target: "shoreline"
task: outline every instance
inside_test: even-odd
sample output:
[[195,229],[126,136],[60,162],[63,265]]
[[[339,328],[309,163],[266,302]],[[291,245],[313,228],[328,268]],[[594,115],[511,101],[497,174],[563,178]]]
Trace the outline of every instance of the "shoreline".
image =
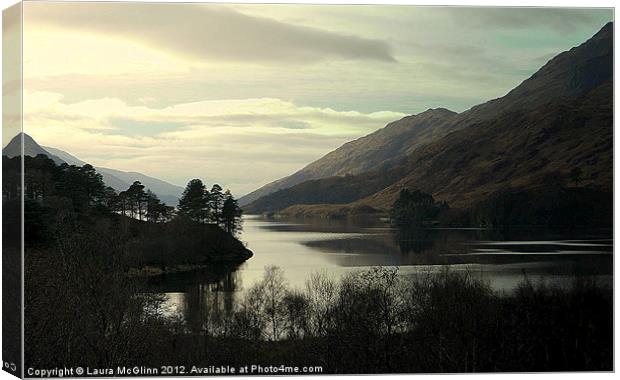
[[124,273],[129,277],[137,277],[148,278],[171,274],[186,273],[207,269],[219,265],[241,264],[249,259],[254,255],[252,251],[246,250],[248,254],[244,257],[234,256],[236,257],[220,256],[212,257],[209,263],[197,264],[182,264],[171,266],[166,266],[162,269],[160,266],[146,265],[140,268],[131,268]]

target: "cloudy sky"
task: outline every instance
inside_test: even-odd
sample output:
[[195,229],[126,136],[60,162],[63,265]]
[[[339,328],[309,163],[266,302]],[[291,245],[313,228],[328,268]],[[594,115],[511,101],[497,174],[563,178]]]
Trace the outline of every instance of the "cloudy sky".
[[24,129],[41,144],[62,149],[92,164],[128,171],[139,171],[183,186],[190,178],[201,178],[210,185],[217,181],[239,196],[273,180],[289,174],[346,142],[383,127],[387,122],[434,107],[445,107],[460,112],[474,105],[503,95],[555,55],[586,40],[613,17],[611,9],[518,9],[385,6],[268,5],[125,3],[47,3],[29,2],[24,4]]

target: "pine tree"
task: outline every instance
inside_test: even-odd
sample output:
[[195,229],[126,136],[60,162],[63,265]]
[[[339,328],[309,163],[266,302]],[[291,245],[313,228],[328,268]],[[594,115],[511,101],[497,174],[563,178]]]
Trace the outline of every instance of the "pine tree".
[[178,209],[180,214],[184,215],[197,222],[203,223],[207,220],[209,213],[209,204],[208,202],[209,198],[207,189],[200,179],[192,179],[187,185],[179,201]]
[[147,195],[144,189],[145,187],[139,181],[135,181],[126,191],[132,213],[132,218],[136,214],[138,215],[138,219],[142,220],[146,210]]
[[214,184],[210,192],[210,197],[209,202],[212,213],[211,214],[211,218],[212,222],[217,223],[215,224],[221,225],[222,219],[222,210],[225,199],[225,196],[222,191],[222,187],[218,184]]
[[225,200],[222,209],[222,220],[224,227],[225,231],[234,236],[242,227],[241,222],[242,211],[238,205],[237,201],[232,195],[229,190],[224,194]]

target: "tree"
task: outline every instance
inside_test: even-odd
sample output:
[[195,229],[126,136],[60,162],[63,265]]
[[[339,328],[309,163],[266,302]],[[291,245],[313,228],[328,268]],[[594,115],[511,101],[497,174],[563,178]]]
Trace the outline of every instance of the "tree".
[[287,337],[290,339],[299,339],[304,337],[309,331],[309,322],[310,306],[308,297],[303,292],[296,290],[288,291],[283,300],[283,305],[286,315],[286,326],[285,328]]
[[206,187],[200,179],[192,179],[186,186],[186,187],[180,198],[178,207],[179,213],[185,215],[196,222],[203,223],[208,219],[209,213],[209,196]]
[[448,207],[446,204],[436,203],[432,195],[422,192],[418,190],[412,191],[408,189],[402,189],[397,200],[394,203],[391,212],[391,216],[395,223],[400,225],[415,224],[431,220],[437,217],[442,208]]
[[274,341],[278,341],[284,329],[286,314],[284,299],[287,293],[287,283],[282,269],[276,266],[266,266],[263,279],[261,283],[264,291],[266,301],[264,305],[267,318],[271,333],[271,337]]
[[210,200],[209,204],[212,211],[211,218],[212,221],[217,224],[220,225],[222,218],[222,210],[225,199],[224,200],[225,195],[222,192],[222,187],[218,184],[214,184],[211,189],[210,194]]
[[[16,156],[12,158],[3,155],[3,169],[2,171],[3,175],[2,180],[3,200],[20,199],[20,194],[22,178],[22,173],[21,156]],[[27,176],[24,179],[27,185]],[[26,156],[24,160],[25,160],[31,157]]]
[[129,205],[128,195],[127,191],[122,191],[118,194],[117,199],[118,211],[120,211],[123,216],[127,216],[127,212],[131,209]]
[[146,210],[147,195],[144,189],[145,187],[139,181],[135,181],[126,191],[132,213],[133,218],[137,212],[138,220],[143,220],[143,215],[145,214]]
[[159,199],[156,194],[151,191],[152,190],[147,190],[147,197],[146,208],[147,220],[153,222],[165,221],[169,219],[172,212],[173,207],[168,206]]
[[64,197],[71,199],[73,206],[76,211],[84,211],[88,208],[90,201],[83,177],[83,174],[79,166],[63,164],[60,167],[62,173],[57,184],[57,192]]
[[226,191],[225,196],[225,200],[222,207],[221,217],[224,227],[225,231],[234,236],[236,232],[242,229],[241,221],[242,211],[238,205],[237,200],[231,195],[230,191]]
[[102,205],[106,207],[110,211],[119,211],[120,207],[118,194],[117,194],[116,190],[111,187],[107,186],[104,189],[102,196]]
[[[40,200],[46,196],[51,195],[54,191],[53,183],[59,172],[58,168],[53,161],[44,155],[40,154],[33,158],[26,156],[24,160],[24,174],[25,196],[27,198]],[[18,176],[13,178],[17,180],[17,185],[21,188],[21,165],[17,160]],[[12,176],[7,173],[7,176],[2,178],[9,178]]]
[[85,164],[78,170],[82,176],[83,187],[85,192],[86,197],[88,200],[89,204],[99,204],[103,203],[105,194],[105,186],[103,182],[102,175],[96,172],[95,168],[89,164]]

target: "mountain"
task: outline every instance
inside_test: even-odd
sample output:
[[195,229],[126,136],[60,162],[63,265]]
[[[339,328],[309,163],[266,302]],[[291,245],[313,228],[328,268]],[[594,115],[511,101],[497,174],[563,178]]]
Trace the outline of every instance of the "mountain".
[[18,133],[3,149],[1,154],[11,157],[20,156],[22,153],[22,136],[23,138],[23,151],[24,155],[34,157],[40,154],[44,154],[54,161],[57,164],[62,164],[64,161],[57,156],[48,152],[33,139],[28,135],[24,133]]
[[293,186],[264,196],[245,206],[244,211],[250,214],[257,214],[285,209],[291,206],[301,204],[344,204],[354,202],[360,199],[370,196],[396,182],[401,178],[400,172],[393,170],[377,171],[364,173],[353,176],[334,176],[320,179],[305,181]]
[[97,170],[101,172],[104,177],[106,176],[117,178],[126,183],[132,184],[135,181],[139,181],[148,189],[154,192],[165,203],[172,206],[176,206],[180,197],[184,190],[184,188],[150,176],[137,172],[128,172],[102,167],[96,167]]
[[[102,175],[104,183],[118,191],[120,191],[128,188],[133,182],[128,182],[121,179],[105,171],[100,168],[95,169]],[[70,154],[59,149],[54,148],[50,147],[43,147],[46,151],[58,157],[68,164],[73,165],[82,166],[87,163]]]
[[[387,166],[373,168],[389,183],[381,190],[353,201],[329,194],[354,186],[357,194],[373,191],[378,183],[377,174],[365,173],[345,177],[320,179],[310,183],[301,183],[291,189],[295,194],[287,193],[283,190],[255,201],[245,208],[250,211],[277,211],[292,204],[281,199],[293,199],[297,206],[287,209],[288,213],[311,214],[317,210],[325,215],[330,209],[325,203],[337,204],[332,208],[342,212],[344,203],[354,207],[364,206],[387,210],[403,187],[416,188],[431,193],[438,199],[448,201],[453,207],[466,207],[502,189],[509,187],[533,187],[552,176],[567,176],[571,168],[578,167],[584,171],[584,184],[609,187],[611,182],[613,117],[612,99],[613,77],[613,26],[610,22],[585,43],[553,58],[533,75],[503,97],[474,107],[463,113],[444,118],[434,128],[449,132],[406,149],[407,155]],[[322,162],[337,150],[310,165]],[[373,135],[385,133],[390,125]]]
[[383,166],[389,166],[413,151],[417,147],[423,145],[447,134],[452,130],[453,124],[447,123],[457,114],[452,111],[442,108],[428,110],[417,115],[407,116],[384,127],[368,135],[347,143],[318,160],[311,163],[302,169],[291,175],[268,184],[238,199],[241,205],[246,205],[262,197],[283,189],[289,188],[304,181],[334,176],[358,174],[371,170],[376,170]]
[[613,23],[609,22],[590,39],[578,46],[557,55],[549,61],[533,75],[503,97],[473,107],[461,115],[461,122],[469,122],[473,120],[488,120],[510,110],[519,109],[533,109],[553,99],[570,99],[582,96],[598,86],[613,75]]
[[266,185],[241,198],[240,204],[247,205],[262,197],[279,190],[288,188],[307,180],[350,174],[358,174],[365,171],[382,170],[401,160],[415,150],[448,134],[478,122],[490,120],[510,110],[530,110],[553,99],[571,99],[583,95],[597,86],[610,76],[613,71],[612,47],[613,43],[613,23],[608,23],[598,33],[585,43],[560,54],[552,59],[533,75],[503,97],[475,106],[459,115],[443,108],[426,111],[418,115],[408,116],[360,139],[347,143],[288,177],[283,178]]
[[[99,167],[94,168],[102,175],[104,183],[118,191],[126,190],[134,181],[139,181],[148,189],[152,191],[165,203],[172,206],[176,206],[179,198],[184,189],[181,187],[141,173],[135,172],[126,172],[114,169]],[[41,154],[46,155],[58,164],[66,163],[70,165],[84,166],[87,163],[66,152],[56,148],[40,146],[34,139],[27,134],[23,134],[24,140],[24,154],[28,156],[34,156]],[[13,157],[21,154],[20,149],[21,134],[12,139],[10,143],[3,149],[3,154],[9,157]]]
[[415,188],[433,194],[437,199],[448,202],[452,207],[464,208],[484,199],[491,194],[510,188],[534,188],[542,185],[550,179],[561,179],[565,183],[570,182],[570,170],[579,167],[582,171],[581,185],[612,189],[613,180],[613,80],[607,80],[584,96],[569,102],[559,101],[548,103],[528,112],[508,112],[497,118],[454,133],[413,153],[399,171],[405,175],[398,181],[377,193],[359,201],[358,203],[386,210],[390,208],[402,188]]

